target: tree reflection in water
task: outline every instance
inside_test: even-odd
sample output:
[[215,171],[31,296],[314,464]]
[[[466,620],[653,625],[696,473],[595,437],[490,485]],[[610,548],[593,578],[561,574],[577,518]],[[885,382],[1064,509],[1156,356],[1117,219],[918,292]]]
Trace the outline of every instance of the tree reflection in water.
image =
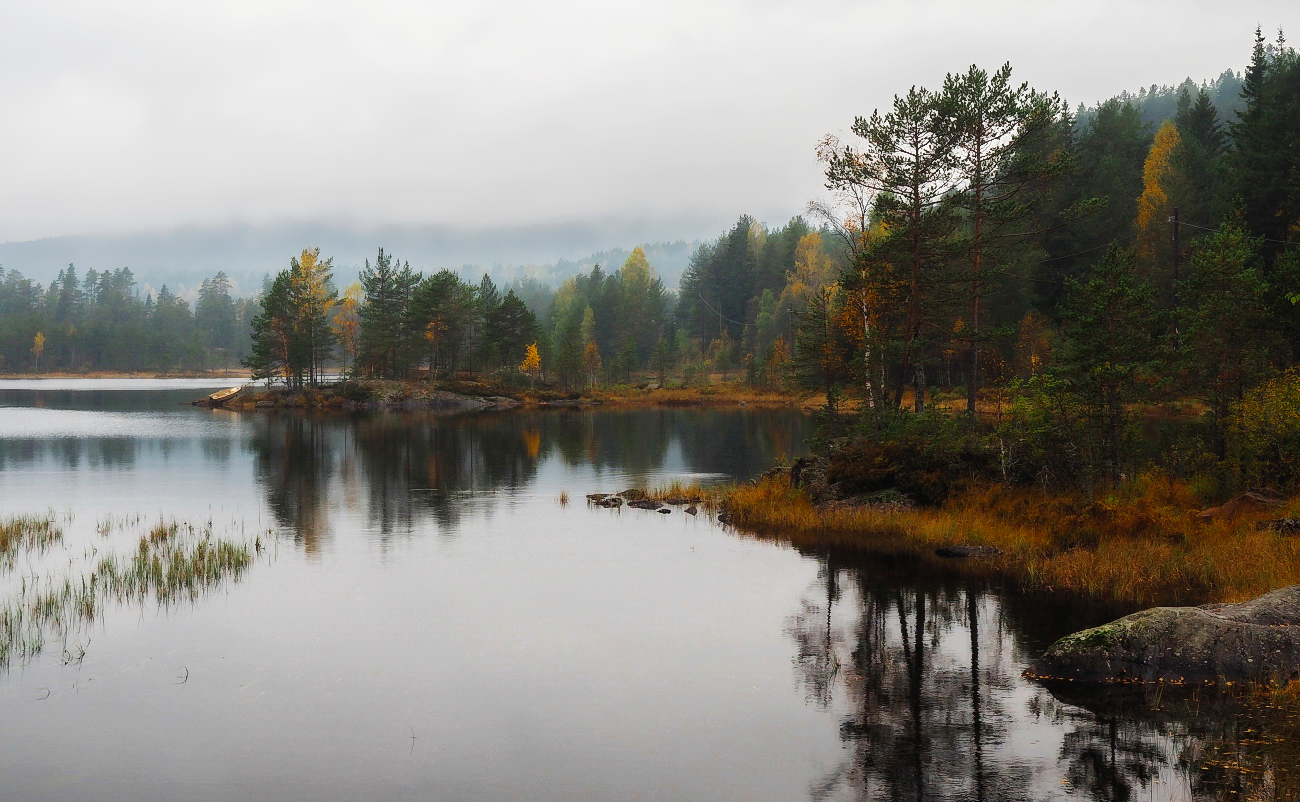
[[809,704],[841,712],[840,735],[849,756],[809,788],[811,799],[966,800],[1014,800],[1079,798],[1109,802],[1134,799],[1289,799],[1295,783],[1300,721],[1280,716],[1277,705],[1256,704],[1251,711],[1213,691],[1175,698],[1162,689],[1115,686],[1085,692],[1073,684],[1047,689],[1020,677],[1025,665],[1058,636],[1117,617],[1125,611],[1080,601],[1027,594],[950,574],[951,568],[913,559],[841,554],[816,554],[822,565],[816,584],[786,623],[795,648],[792,665]]
[[[1110,716],[1064,703],[1021,677],[1024,665],[1047,641],[1114,616],[1115,611],[1014,593],[991,584],[945,575],[944,567],[894,558],[822,554],[818,585],[787,623],[794,645],[794,670],[811,705],[841,710],[840,736],[850,756],[808,789],[813,799],[977,799],[1052,799],[1068,788],[1073,796],[1091,799],[1182,798],[1192,782],[1181,759],[1188,742],[1173,736],[1169,727],[1141,719],[1141,715]],[[1050,723],[1057,724],[1058,752],[1036,761],[1016,729]]]
[[[586,468],[613,481],[655,481],[666,472],[749,477],[769,467],[776,458],[789,455],[812,431],[808,417],[785,410],[650,409],[646,410],[538,410],[498,414],[449,415],[422,411],[362,415],[260,414],[245,417],[259,480],[276,521],[312,554],[328,536],[328,505],[342,503],[364,514],[381,539],[412,532],[423,520],[433,521],[442,532],[451,532],[466,512],[492,506],[500,494],[522,492],[535,485],[540,467],[549,462],[569,470]],[[591,487],[584,492],[621,488]]]

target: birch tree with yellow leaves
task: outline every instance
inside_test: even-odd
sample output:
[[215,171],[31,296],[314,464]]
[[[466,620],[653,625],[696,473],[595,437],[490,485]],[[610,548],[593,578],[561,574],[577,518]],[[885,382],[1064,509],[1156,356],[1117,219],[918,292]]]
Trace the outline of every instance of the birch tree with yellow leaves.
[[360,309],[364,299],[364,292],[359,282],[354,282],[346,288],[338,304],[331,324],[331,328],[343,352],[343,357],[346,368],[351,371],[356,357],[360,324]]
[[307,382],[313,386],[319,384],[323,374],[324,363],[333,349],[334,341],[328,319],[328,314],[337,300],[337,292],[332,285],[332,258],[321,259],[319,248],[308,248],[303,250],[300,256],[291,259],[290,273],[291,279],[291,298],[296,314],[296,322],[299,334],[305,341],[307,360]]
[[534,385],[541,368],[541,362],[538,347],[536,341],[525,348],[525,355],[519,366],[520,371],[529,375]]
[[46,339],[44,333],[39,331],[35,334],[31,348],[31,352],[35,359],[35,370],[39,373],[39,364],[41,356],[44,352]]
[[1143,175],[1143,191],[1138,200],[1136,223],[1138,267],[1140,275],[1158,289],[1159,294],[1166,299],[1170,297],[1173,289],[1172,264],[1173,254],[1171,219],[1183,189],[1182,176],[1175,157],[1180,145],[1180,136],[1177,127],[1167,120],[1158,130],[1144,164]]

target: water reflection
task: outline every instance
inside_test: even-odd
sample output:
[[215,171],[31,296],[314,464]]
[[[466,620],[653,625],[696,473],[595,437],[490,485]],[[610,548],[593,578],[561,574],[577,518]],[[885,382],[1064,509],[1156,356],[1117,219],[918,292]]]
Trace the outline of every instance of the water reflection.
[[272,414],[246,416],[243,431],[255,459],[257,476],[278,523],[313,554],[329,536],[328,505],[342,497],[354,508],[360,503],[369,525],[382,539],[407,532],[427,519],[450,531],[468,511],[495,503],[495,498],[537,489],[540,474],[550,470],[556,482],[579,471],[586,482],[653,481],[669,475],[750,477],[799,447],[811,430],[804,417],[786,412],[701,410],[563,411],[451,416],[425,412],[344,416],[334,415]]
[[1296,790],[1298,721],[1280,718],[1279,708],[1208,691],[1173,693],[1173,689],[1128,686],[1089,688],[1068,684],[1046,688],[1021,678],[1023,667],[1056,636],[1115,617],[1125,610],[1021,593],[998,585],[945,574],[944,566],[908,559],[823,552],[818,580],[787,622],[794,673],[810,706],[843,710],[839,727],[847,758],[809,786],[809,799],[982,800],[1056,799],[1063,795],[1107,802],[1137,799],[1288,799]]
[[645,410],[559,410],[470,415],[418,412],[342,415],[287,413],[239,413],[193,409],[188,403],[200,389],[120,390],[78,390],[53,385],[48,389],[0,387],[0,472],[44,468],[69,472],[88,470],[153,471],[168,477],[187,471],[197,481],[214,467],[228,468],[239,459],[249,460],[270,513],[310,555],[330,539],[332,509],[364,517],[366,528],[382,540],[408,533],[428,519],[449,533],[467,512],[494,505],[499,497],[537,490],[537,485],[571,476],[584,483],[650,481],[680,476],[745,478],[767,468],[775,458],[800,454],[813,425],[806,416],[786,410],[710,409]]
[[[735,537],[700,517],[559,507],[556,497],[686,476],[746,479],[810,435],[808,418],[785,411],[727,409],[527,411],[484,415],[332,415],[221,413],[181,406],[189,390],[165,398],[47,392],[0,416],[0,492],[31,504],[76,507],[83,545],[108,546],[93,529],[97,516],[176,509],[185,516],[274,526],[289,538],[272,569],[183,615],[149,622],[108,620],[85,676],[119,683],[112,695],[69,695],[65,708],[32,704],[43,686],[79,681],[39,663],[0,684],[8,746],[7,781],[18,766],[26,789],[59,775],[19,732],[60,733],[98,774],[130,757],[84,722],[165,735],[131,767],[172,773],[170,791],[184,790],[194,775],[251,772],[253,787],[277,789],[289,760],[322,799],[358,796],[362,787],[385,798],[421,798],[444,777],[472,798],[529,798],[529,790],[579,789],[564,798],[625,798],[625,789],[643,781],[656,798],[865,800],[1294,799],[1299,723],[1261,718],[1258,706],[1203,696],[1176,700],[1153,689],[1044,687],[1022,679],[1022,668],[1060,635],[1119,616],[1127,610],[1027,593],[928,560],[792,548]],[[169,665],[158,686],[141,678],[138,665],[159,656],[198,670],[186,687],[204,724],[178,730],[172,701],[149,707],[180,669]],[[213,747],[191,762],[177,744],[209,727],[220,744],[248,741],[246,751],[221,764]],[[252,682],[272,705],[232,691]],[[210,723],[238,708],[223,729]],[[345,766],[334,754],[362,755]],[[514,738],[527,746],[499,753]]]

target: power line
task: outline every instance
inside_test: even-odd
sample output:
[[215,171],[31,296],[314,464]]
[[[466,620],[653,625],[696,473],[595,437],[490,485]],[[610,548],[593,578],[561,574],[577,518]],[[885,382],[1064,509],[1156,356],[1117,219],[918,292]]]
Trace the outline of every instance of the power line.
[[[1202,226],[1181,221],[1174,221],[1172,217],[1169,222],[1175,222],[1175,225],[1185,226],[1211,232],[1216,232],[1220,229]],[[1300,242],[1285,241],[1267,238],[1257,238],[1263,241],[1278,244],[1293,246],[1300,245]]]
[[749,325],[749,324],[733,320],[727,317],[720,311],[715,308],[705,299],[703,295],[697,293],[702,302],[721,319],[726,321],[743,327]]
[[1113,243],[1122,242],[1137,236],[1137,234],[1132,234],[1127,236],[1115,239],[1101,245],[1070,254],[1042,260],[1037,264],[1043,264],[1064,259],[1068,259],[1108,247]]

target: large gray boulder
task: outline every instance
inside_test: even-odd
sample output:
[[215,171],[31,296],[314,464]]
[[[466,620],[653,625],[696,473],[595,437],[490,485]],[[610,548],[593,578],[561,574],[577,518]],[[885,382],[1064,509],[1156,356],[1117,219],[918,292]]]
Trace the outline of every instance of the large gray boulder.
[[1277,590],[1248,602],[1197,607],[1159,607],[1135,613],[1113,622],[1067,636],[1057,642],[1025,672],[1027,676],[1044,679],[1115,682],[1205,683],[1221,680],[1285,680],[1300,678],[1300,584]]

